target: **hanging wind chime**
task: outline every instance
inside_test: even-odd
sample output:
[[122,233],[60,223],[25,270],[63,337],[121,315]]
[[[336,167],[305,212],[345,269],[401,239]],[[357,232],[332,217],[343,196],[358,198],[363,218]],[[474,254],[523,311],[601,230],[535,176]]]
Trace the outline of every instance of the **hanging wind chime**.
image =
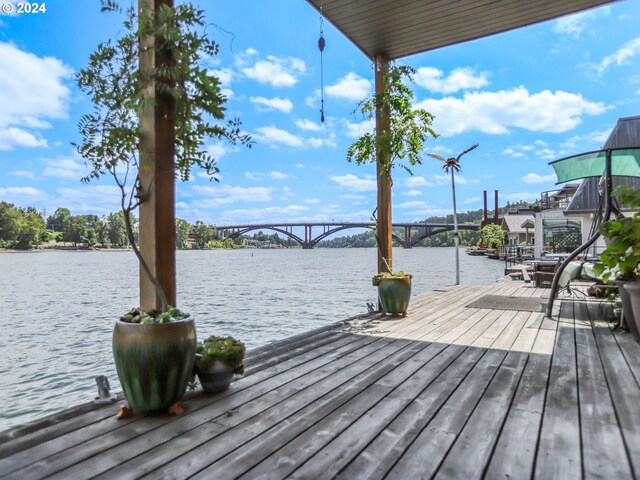
[[[323,36],[323,18],[321,14],[320,19],[320,35],[318,41],[318,47],[320,51],[320,56],[321,78],[321,102],[320,117],[321,123],[324,123],[325,118],[324,115],[324,93],[323,70],[323,52],[326,44],[325,40]],[[322,11],[322,7],[320,7],[321,13]]]

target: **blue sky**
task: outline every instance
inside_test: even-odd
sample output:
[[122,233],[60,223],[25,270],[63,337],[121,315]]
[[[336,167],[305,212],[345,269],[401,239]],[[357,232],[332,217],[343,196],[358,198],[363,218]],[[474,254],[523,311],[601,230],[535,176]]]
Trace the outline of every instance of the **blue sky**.
[[[542,191],[554,188],[555,178],[547,162],[568,155],[599,148],[618,118],[640,114],[640,2],[627,0],[609,6],[487,38],[410,57],[400,60],[416,69],[415,101],[436,116],[433,127],[440,136],[427,142],[423,164],[415,169],[413,178],[398,170],[394,173],[393,218],[397,221],[411,221],[451,212],[450,181],[437,161],[426,157],[426,153],[454,154],[477,142],[480,147],[462,159],[462,173],[457,178],[459,210],[482,208],[482,190],[499,188],[501,201],[534,200]],[[239,116],[257,144],[250,150],[212,142],[208,148],[219,158],[220,180],[218,184],[198,175],[177,186],[177,215],[190,221],[201,220],[214,224],[311,220],[368,220],[375,206],[375,168],[346,163],[346,148],[369,127],[351,113],[359,99],[373,90],[372,63],[325,20],[323,27],[327,45],[324,53],[325,123],[321,126],[319,116],[320,59],[317,44],[321,18],[304,0],[255,1],[200,1],[210,23],[206,32],[220,44],[220,55],[208,67],[223,81],[230,116]],[[101,13],[99,0],[53,0],[46,3],[46,13],[0,16],[0,200],[53,212],[58,207],[67,207],[75,214],[90,213],[105,214],[117,210],[118,194],[108,177],[89,185],[79,183],[87,169],[69,143],[78,139],[77,120],[91,108],[73,82],[73,73],[84,67],[95,46],[118,32],[121,16]]]

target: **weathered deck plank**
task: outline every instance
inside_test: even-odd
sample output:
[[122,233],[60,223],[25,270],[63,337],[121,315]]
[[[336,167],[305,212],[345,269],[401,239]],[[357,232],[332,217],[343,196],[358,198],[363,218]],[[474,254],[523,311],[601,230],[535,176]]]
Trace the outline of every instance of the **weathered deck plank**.
[[578,399],[578,387],[576,367],[576,350],[574,338],[573,303],[567,302],[561,304],[561,315],[556,336],[556,345],[549,374],[547,392],[538,448],[534,477],[539,479],[560,478],[568,480],[575,478],[582,478],[582,453],[579,427],[580,421]]
[[[640,416],[638,416],[638,405],[640,405],[640,390],[637,385],[635,376],[625,360],[627,349],[636,350],[638,345],[629,334],[618,333],[614,336],[608,324],[604,322],[598,322],[594,306],[590,305],[589,311],[593,322],[593,330],[611,396],[625,446],[635,477],[640,471]],[[621,349],[620,344],[624,345]]]
[[[617,419],[592,331],[586,304],[575,302],[574,307],[576,322],[575,335],[576,341],[581,431],[583,446],[583,465],[585,478],[630,478],[632,473]],[[586,324],[579,324],[586,319]],[[606,445],[606,450],[601,446]]]
[[487,294],[543,299],[549,292],[518,281],[503,281],[491,286],[452,286],[415,298],[408,318],[367,314],[252,350],[247,359],[247,374],[226,393],[216,395],[188,394],[188,413],[182,416],[142,415],[118,423],[112,416],[117,406],[95,409],[85,406],[0,434],[0,475],[4,478],[187,478],[337,478],[350,479],[406,478],[635,478],[640,469],[640,416],[636,414],[640,399],[640,344],[629,335],[611,331],[597,303],[562,296],[551,320],[539,312],[469,308],[464,306]]
[[527,361],[528,354],[523,352],[509,352],[473,412],[439,469],[435,478],[469,479],[480,478],[489,462],[495,444],[502,427]]
[[[152,478],[170,477],[172,473],[190,471],[196,472],[243,443],[251,439],[251,435],[256,435],[282,421],[305,406],[314,399],[328,393],[340,385],[362,374],[364,370],[370,368],[372,372],[376,372],[376,365],[386,358],[389,362],[379,367],[383,370],[403,361],[425,345],[412,345],[408,342],[379,339],[368,345],[370,349],[358,352],[361,357],[367,356],[368,362],[358,363],[358,356],[345,356],[338,362],[330,364],[324,370],[313,372],[318,381],[313,384],[299,379],[274,392],[270,399],[262,397],[249,402],[241,407],[232,407],[233,415],[229,416],[223,411],[209,417],[209,421],[202,424],[202,427],[180,433],[178,449],[172,442],[165,442],[153,451],[158,453],[152,456],[139,456],[131,460],[130,449],[124,448],[120,454],[126,457],[118,468],[109,472],[106,476],[116,475],[120,478],[128,478],[128,472],[151,472]],[[211,422],[223,428],[209,435],[206,427]],[[230,429],[239,425],[238,431]],[[162,466],[161,472],[153,471]]]

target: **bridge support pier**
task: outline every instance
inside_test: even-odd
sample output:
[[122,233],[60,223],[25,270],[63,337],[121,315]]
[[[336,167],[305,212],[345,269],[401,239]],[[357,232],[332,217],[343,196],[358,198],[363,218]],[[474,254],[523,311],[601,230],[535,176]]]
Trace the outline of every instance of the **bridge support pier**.
[[411,234],[412,227],[410,226],[405,226],[404,229],[404,235],[403,248],[406,249],[412,249]]

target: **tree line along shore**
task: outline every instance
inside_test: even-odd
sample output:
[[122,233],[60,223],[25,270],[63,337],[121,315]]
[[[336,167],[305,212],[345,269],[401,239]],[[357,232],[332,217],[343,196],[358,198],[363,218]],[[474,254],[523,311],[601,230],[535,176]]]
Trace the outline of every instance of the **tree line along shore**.
[[[101,248],[124,249],[129,247],[123,213],[117,212],[102,216],[92,214],[72,215],[69,209],[61,207],[56,209],[52,215],[47,216],[46,211],[39,211],[33,207],[19,207],[2,200],[0,204],[0,249],[30,250],[40,248]],[[235,239],[225,238],[213,226],[199,220],[192,223],[180,218],[176,218],[176,249],[207,249],[255,247],[296,248],[300,247],[293,239],[260,231],[251,235],[243,235]],[[377,245],[373,230],[360,233],[332,238],[319,243],[316,248],[373,248]],[[425,239],[417,246],[428,247],[448,247],[454,245],[453,231],[447,231]],[[458,223],[480,224],[483,218],[484,213],[482,209],[458,213]],[[461,246],[475,246],[481,241],[481,232],[461,230],[459,236]],[[446,216],[434,216],[424,219],[428,223],[453,223],[452,215]],[[515,204],[510,204],[500,209],[499,215],[510,209],[523,206],[522,202]],[[134,218],[135,235],[137,239],[137,219]]]

